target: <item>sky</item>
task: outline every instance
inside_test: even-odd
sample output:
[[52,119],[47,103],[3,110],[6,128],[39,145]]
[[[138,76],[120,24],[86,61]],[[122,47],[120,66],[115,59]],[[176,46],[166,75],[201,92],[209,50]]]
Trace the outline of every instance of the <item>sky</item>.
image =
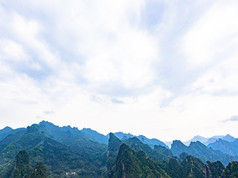
[[142,134],[150,138],[157,138],[164,141],[178,139],[187,140],[196,135],[208,137],[215,135],[221,135],[230,134],[238,138],[238,0],[185,0],[181,1],[175,0],[71,0],[64,1],[60,0],[17,0],[0,0],[0,129],[9,126],[14,128],[23,127],[45,120],[60,126],[69,125],[80,128],[90,128],[104,134],[120,131],[137,135]]

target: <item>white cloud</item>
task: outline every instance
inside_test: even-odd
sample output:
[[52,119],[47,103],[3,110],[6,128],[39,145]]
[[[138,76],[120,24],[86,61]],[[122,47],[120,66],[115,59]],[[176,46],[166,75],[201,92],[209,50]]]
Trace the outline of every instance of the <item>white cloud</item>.
[[224,59],[225,56],[232,52],[231,49],[235,50],[233,46],[238,44],[238,25],[237,21],[238,15],[238,7],[237,1],[229,1],[229,3],[226,1],[219,1],[213,5],[201,18],[188,32],[184,37],[181,42],[182,44],[181,48],[185,55],[189,63],[193,67],[200,66],[200,67],[212,63],[210,62],[218,61],[222,58]]
[[[142,88],[153,82],[154,78],[154,72],[151,68],[154,61],[159,59],[157,44],[155,39],[145,31],[138,29],[137,24],[139,24],[140,14],[140,8],[144,5],[144,1],[133,1],[135,2],[119,1],[115,2],[107,1],[96,2],[91,3],[83,1],[72,1],[66,4],[57,2],[49,3],[49,6],[45,7],[43,2],[22,2],[28,9],[28,11],[24,11],[16,5],[17,12],[11,13],[12,17],[9,27],[17,40],[18,40],[30,50],[34,59],[35,55],[41,61],[54,70],[60,69],[63,74],[65,70],[72,69],[71,64],[66,62],[74,60],[82,63],[79,67],[79,75],[90,83],[90,88],[102,88],[106,83],[115,82],[126,88]],[[25,16],[31,8],[37,8],[36,13],[29,17]],[[40,18],[36,14],[49,17],[46,19]],[[65,52],[70,54],[70,59],[65,58]],[[68,73],[75,73],[75,71],[66,71]],[[49,37],[49,39],[45,38],[44,33]],[[56,48],[60,46],[60,50]]]
[[24,45],[28,48],[28,50],[32,51],[33,55],[35,54],[39,60],[46,64],[47,65],[52,68],[54,68],[58,65],[59,67],[59,60],[57,54],[51,51],[49,46],[45,40],[40,37],[40,34],[41,30],[39,22],[35,20],[28,19],[18,14],[14,14],[13,17],[13,21],[9,29],[13,29],[13,35],[15,35],[16,40],[18,40]]
[[29,57],[26,53],[21,45],[15,42],[8,40],[1,39],[3,40],[0,43],[0,47],[1,51],[0,53],[0,57],[2,60],[17,61],[21,61],[23,62],[28,60],[29,58]]
[[[9,125],[14,127],[25,126],[44,119],[60,125],[70,125],[80,127],[90,127],[104,133],[119,130],[161,139],[185,138],[189,139],[193,135],[202,134],[211,135],[226,133],[229,127],[233,128],[231,134],[236,132],[235,127],[228,122],[221,126],[221,121],[233,115],[238,115],[236,108],[238,99],[236,95],[238,88],[236,80],[238,76],[237,61],[238,54],[236,48],[238,41],[237,35],[238,27],[236,20],[238,16],[237,11],[236,1],[228,1],[192,3],[184,2],[174,3],[163,1],[163,13],[152,27],[142,26],[143,15],[142,11],[146,6],[147,1],[112,1],[108,0],[96,1],[20,1],[16,2],[11,0],[2,3],[0,11],[0,113],[2,118],[0,128]],[[164,83],[168,83],[173,89],[168,91]],[[198,74],[191,73],[194,69]],[[52,114],[45,114],[48,110]]]
[[131,88],[137,88],[144,87],[152,82],[154,78],[154,74],[152,68],[153,63],[158,57],[157,52],[156,45],[154,41],[150,36],[145,33],[138,31],[133,31],[135,30],[126,33],[118,34],[118,39],[109,46],[106,47],[104,51],[100,51],[91,58],[89,57],[88,61],[86,61],[85,72],[85,77],[90,81],[99,85],[102,83],[117,82],[126,87]]
[[238,63],[237,59],[238,55],[237,53],[236,55],[229,58],[229,56],[225,59],[224,60],[219,62],[213,66],[209,68],[209,70],[205,72],[197,79],[193,84],[191,89],[196,90],[200,90],[200,92],[206,92],[211,94],[212,95],[238,95],[238,86],[237,82],[235,82],[238,76]]

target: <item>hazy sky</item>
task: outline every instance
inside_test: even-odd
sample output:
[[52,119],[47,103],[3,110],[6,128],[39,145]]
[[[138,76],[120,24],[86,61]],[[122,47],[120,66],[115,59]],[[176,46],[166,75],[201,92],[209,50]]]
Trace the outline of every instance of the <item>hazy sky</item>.
[[163,140],[181,139],[186,140],[195,135],[210,136],[228,133],[238,138],[238,0],[232,0],[138,0],[50,0],[0,0],[0,129],[7,125],[14,128],[25,126],[45,120],[61,126],[68,125],[74,126],[80,129],[84,127],[91,128],[105,134],[118,131],[129,132],[136,135],[142,134],[150,138],[154,137]]

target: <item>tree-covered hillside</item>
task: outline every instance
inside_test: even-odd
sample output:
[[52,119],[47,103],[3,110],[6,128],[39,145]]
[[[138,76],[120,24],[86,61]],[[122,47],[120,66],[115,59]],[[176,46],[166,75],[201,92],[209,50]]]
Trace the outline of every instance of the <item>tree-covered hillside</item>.
[[[69,177],[97,178],[104,177],[116,178],[127,177],[136,177],[140,178],[149,177],[161,177],[184,178],[188,177],[201,178],[234,177],[238,175],[237,163],[234,156],[226,154],[208,147],[199,142],[191,142],[190,146],[186,146],[179,140],[173,142],[171,150],[161,145],[148,145],[140,139],[145,137],[125,137],[121,140],[112,133],[106,136],[90,129],[77,130],[77,128],[68,126],[60,127],[45,121],[43,121],[38,124],[34,124],[26,128],[16,129],[12,129],[8,127],[0,130],[0,177],[7,178],[9,177],[20,178]],[[232,145],[233,153],[235,153],[236,144],[229,142]],[[228,164],[227,168],[221,163]],[[219,140],[215,143],[224,143]],[[227,149],[231,149],[228,145]]]
[[237,157],[224,153],[218,150],[214,150],[211,148],[209,148],[200,142],[199,141],[195,142],[191,142],[189,146],[188,147],[178,140],[176,140],[172,143],[171,148],[171,150],[175,156],[179,156],[180,154],[184,152],[188,154],[192,155],[200,159],[204,162],[209,161],[220,161],[225,165],[234,160],[238,159]]
[[[64,176],[67,172],[75,172],[79,175],[84,176],[103,176],[105,169],[105,164],[101,163],[106,161],[103,157],[103,154],[106,159],[105,150],[99,149],[98,143],[92,145],[92,150],[86,149],[91,145],[85,145],[85,143],[77,141],[77,136],[74,137],[74,147],[78,146],[79,150],[73,149],[67,144],[63,144],[46,136],[43,132],[42,133],[37,125],[32,125],[32,126],[21,132],[8,136],[0,142],[0,178],[7,168],[13,164],[13,160],[20,150],[26,150],[30,156],[30,160],[32,164],[36,164],[38,162],[42,162],[46,165],[48,174],[50,176],[56,177],[60,177]],[[88,154],[91,157],[87,157]],[[70,136],[68,140],[70,141]],[[92,141],[88,140],[90,143]],[[101,146],[104,148],[104,145]]]
[[208,147],[210,147],[215,150],[218,150],[224,153],[234,156],[238,156],[238,139],[236,139],[231,142],[221,139],[220,139],[215,142],[208,145]]

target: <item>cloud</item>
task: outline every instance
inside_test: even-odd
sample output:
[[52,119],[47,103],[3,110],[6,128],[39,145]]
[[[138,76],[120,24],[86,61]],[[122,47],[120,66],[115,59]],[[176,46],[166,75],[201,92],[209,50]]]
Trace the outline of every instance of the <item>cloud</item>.
[[[231,113],[236,114],[238,85],[236,81],[238,76],[237,49],[238,40],[237,35],[238,28],[236,20],[238,18],[237,1],[191,1],[177,2],[148,0],[120,1],[95,1],[71,0],[66,2],[62,1],[8,1],[0,3],[0,113],[2,117],[0,127],[8,125],[15,127],[24,126],[37,122],[41,119],[48,120],[58,125],[70,125],[79,127],[90,127],[104,133],[119,130],[136,134],[142,134],[152,137],[168,139],[174,139],[174,132],[178,138],[189,139],[190,135],[204,134],[208,135],[227,133],[227,129],[236,134],[235,123],[231,126],[229,121],[220,125],[223,118],[229,118]],[[167,133],[168,127],[172,131]]]
[[111,102],[118,104],[122,104],[125,103],[121,100],[119,100],[115,98],[114,98],[110,100],[113,101]]
[[54,114],[54,111],[49,110],[42,112],[47,115],[50,114]]
[[233,50],[234,44],[238,44],[238,24],[236,23],[238,15],[237,1],[232,1],[229,3],[224,3],[224,1],[220,1],[217,3],[213,4],[211,8],[199,19],[187,33],[183,38],[181,47],[185,54],[188,62],[192,67],[202,66],[212,64],[216,61],[223,60],[225,56],[234,51]]
[[13,41],[3,39],[0,44],[1,50],[1,59],[4,60],[4,59],[13,62],[18,62],[16,61],[26,62],[29,58],[29,57],[25,51],[24,52],[23,46]]
[[[104,86],[113,83],[117,83],[120,87],[129,90],[136,90],[145,88],[154,83],[154,71],[151,67],[156,60],[159,60],[157,44],[156,40],[146,31],[137,27],[140,20],[140,10],[144,5],[144,1],[137,1],[133,2],[133,6],[129,3],[125,1],[114,3],[107,1],[101,3],[95,2],[91,4],[81,1],[71,1],[74,7],[61,3],[52,2],[47,9],[42,3],[36,2],[37,3],[22,2],[28,10],[37,7],[37,12],[32,14],[29,19],[28,11],[24,11],[19,5],[10,3],[3,3],[7,7],[12,8],[13,13],[10,13],[10,22],[8,26],[10,30],[10,36],[19,41],[21,45],[25,48],[32,59],[35,67],[46,69],[37,75],[31,75],[32,72],[25,72],[33,77],[38,77],[41,75],[56,75],[56,77],[68,77],[72,80],[84,81],[90,90],[110,95],[115,90],[114,86],[105,90]],[[8,17],[9,13],[6,11],[4,15]],[[63,8],[64,15],[60,12]],[[100,8],[104,6],[103,10]]]
[[231,122],[238,121],[238,116],[236,115],[235,115],[231,117],[230,118],[223,121],[224,122],[226,122],[233,121]]

